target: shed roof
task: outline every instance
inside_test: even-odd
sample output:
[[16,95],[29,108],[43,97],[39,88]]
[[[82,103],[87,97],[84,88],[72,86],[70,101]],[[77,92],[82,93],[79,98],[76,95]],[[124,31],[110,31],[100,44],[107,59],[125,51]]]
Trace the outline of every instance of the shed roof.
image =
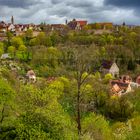
[[110,69],[113,63],[112,61],[104,60],[103,59],[102,66],[104,69]]

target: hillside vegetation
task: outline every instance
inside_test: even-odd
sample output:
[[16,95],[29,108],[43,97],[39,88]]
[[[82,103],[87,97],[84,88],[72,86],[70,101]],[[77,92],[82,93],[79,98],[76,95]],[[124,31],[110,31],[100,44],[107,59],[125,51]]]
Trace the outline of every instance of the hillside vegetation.
[[[108,74],[105,75],[99,70],[103,60],[115,61],[120,69],[120,75],[130,74],[134,81],[139,74],[140,76],[140,28],[138,27],[132,29],[125,27],[120,27],[119,31],[112,30],[110,34],[105,33],[101,34],[95,34],[85,29],[81,31],[65,31],[64,33],[57,31],[53,31],[48,33],[45,29],[35,37],[33,37],[33,30],[28,30],[23,36],[14,36],[11,32],[7,33],[7,39],[1,42],[0,43],[0,56],[5,53],[8,53],[9,58],[4,58],[0,60],[0,140],[82,140],[140,140],[140,124],[140,89],[138,88],[131,93],[126,94],[120,97],[115,96],[111,93],[109,81],[115,78]],[[32,69],[33,70],[37,78],[35,82],[30,81],[26,76],[27,72]]]

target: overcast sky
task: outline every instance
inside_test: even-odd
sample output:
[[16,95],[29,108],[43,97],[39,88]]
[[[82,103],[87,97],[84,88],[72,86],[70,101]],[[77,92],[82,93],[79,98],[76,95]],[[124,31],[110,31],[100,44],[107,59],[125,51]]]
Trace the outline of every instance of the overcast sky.
[[88,20],[89,23],[100,22],[112,22],[117,24],[121,24],[124,20],[127,24],[140,24],[140,0],[0,0],[0,20],[5,20],[3,21],[9,22],[12,15],[15,17],[15,22],[18,23],[38,23],[45,22],[50,24],[53,23],[65,23],[65,19],[70,20],[74,18],[79,19]]

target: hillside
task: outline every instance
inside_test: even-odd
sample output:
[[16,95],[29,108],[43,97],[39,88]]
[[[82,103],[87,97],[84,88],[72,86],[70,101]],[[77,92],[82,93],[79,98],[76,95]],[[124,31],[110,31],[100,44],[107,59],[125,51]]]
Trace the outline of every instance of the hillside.
[[140,54],[140,27],[130,28],[126,26],[120,26],[118,30],[114,27],[105,33],[103,28],[98,35],[98,30],[93,30],[87,27],[82,30],[72,30],[66,29],[63,31],[54,30],[48,31],[47,28],[43,28],[36,36],[33,36],[33,30],[27,30],[24,34],[16,36],[11,32],[7,32],[6,37],[3,41],[0,42],[0,126],[0,140],[11,140],[15,139],[28,140],[103,140],[138,140],[140,135],[139,127],[140,119],[140,87],[139,89],[140,81]]

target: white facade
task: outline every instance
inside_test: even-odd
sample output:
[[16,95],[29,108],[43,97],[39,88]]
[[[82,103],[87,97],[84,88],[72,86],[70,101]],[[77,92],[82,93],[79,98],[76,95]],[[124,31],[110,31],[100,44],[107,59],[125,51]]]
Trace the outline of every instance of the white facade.
[[118,78],[119,74],[119,68],[116,63],[113,63],[109,70],[109,74],[110,72],[114,78],[115,77],[117,76]]
[[8,28],[9,31],[13,31],[14,33],[15,29],[15,26],[12,24],[10,24]]

